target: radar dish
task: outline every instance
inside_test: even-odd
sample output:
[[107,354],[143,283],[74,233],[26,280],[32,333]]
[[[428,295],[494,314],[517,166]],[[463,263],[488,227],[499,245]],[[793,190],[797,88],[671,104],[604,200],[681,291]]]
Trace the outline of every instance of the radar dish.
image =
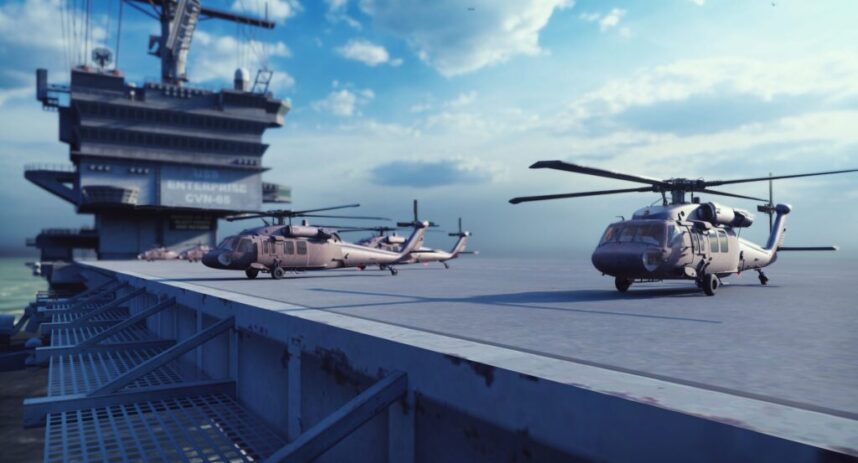
[[107,48],[99,47],[92,50],[92,58],[94,62],[98,64],[99,68],[103,69],[108,65],[112,63],[112,52]]

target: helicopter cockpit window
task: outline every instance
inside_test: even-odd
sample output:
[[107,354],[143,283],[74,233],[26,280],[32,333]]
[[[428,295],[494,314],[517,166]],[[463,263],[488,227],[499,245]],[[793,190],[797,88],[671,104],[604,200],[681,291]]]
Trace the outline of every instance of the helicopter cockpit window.
[[619,235],[618,242],[629,242],[633,241],[637,228],[635,225],[628,225],[623,227]]
[[621,228],[619,225],[610,225],[605,231],[599,245],[609,242],[618,240],[619,233]]
[[634,242],[642,243],[650,245],[662,245],[665,239],[665,230],[662,224],[645,223],[643,224],[626,224],[622,226],[614,225],[610,226],[606,231],[600,244],[616,241],[621,243]]
[[218,249],[228,250],[230,251],[234,249],[234,247],[236,239],[235,237],[227,237],[218,245]]
[[664,238],[664,230],[662,226],[654,224],[649,224],[637,226],[638,231],[634,241],[652,245],[660,245]]
[[239,252],[245,253],[252,252],[253,250],[253,244],[251,240],[247,238],[242,238],[244,239],[241,239],[238,245],[236,250]]

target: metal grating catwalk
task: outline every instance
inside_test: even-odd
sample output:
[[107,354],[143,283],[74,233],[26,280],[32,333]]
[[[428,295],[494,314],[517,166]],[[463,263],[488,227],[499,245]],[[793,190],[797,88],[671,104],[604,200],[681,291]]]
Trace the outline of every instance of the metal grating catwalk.
[[[59,309],[41,312],[50,317],[51,346],[44,349],[49,369],[47,397],[25,400],[25,423],[29,407],[31,425],[40,421],[46,426],[44,462],[149,462],[238,462],[259,461],[269,456],[286,443],[284,437],[255,417],[234,400],[234,382],[230,380],[211,380],[196,367],[180,357],[208,340],[234,328],[233,319],[223,320],[179,343],[161,339],[145,327],[144,319],[174,305],[176,301],[161,299],[131,316],[126,308],[114,307],[116,301],[77,305],[67,302],[52,305]],[[143,290],[133,290],[120,297],[128,301],[144,294]],[[76,405],[62,405],[71,401]]]
[[[53,329],[51,333],[51,347],[64,347],[76,345],[104,331],[110,327],[109,325],[95,325],[93,326],[87,326],[71,328],[61,328]],[[103,341],[104,344],[117,344],[143,341],[155,340],[160,339],[150,331],[141,327],[124,329]]]
[[[118,351],[85,352],[74,354],[53,356],[50,361],[49,374],[48,396],[57,396],[88,393],[113,380],[159,353],[163,349],[145,348],[132,350]],[[128,386],[128,389],[173,384],[195,379],[202,379],[199,373],[192,376],[181,373],[192,369],[178,367],[175,362],[171,362],[144,376]]]
[[91,462],[137,461],[146,462],[249,462],[262,460],[285,444],[285,440],[271,429],[261,423],[234,400],[225,394],[213,394],[144,402],[50,414],[47,421],[44,462],[86,461]]

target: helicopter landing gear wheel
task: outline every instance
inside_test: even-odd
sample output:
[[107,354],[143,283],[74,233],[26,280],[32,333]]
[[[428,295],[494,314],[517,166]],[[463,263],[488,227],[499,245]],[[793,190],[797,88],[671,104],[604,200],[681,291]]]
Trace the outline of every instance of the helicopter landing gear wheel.
[[249,279],[254,279],[258,276],[259,270],[254,268],[249,268],[245,270],[246,277]]
[[283,278],[287,275],[286,274],[285,270],[281,267],[276,267],[271,271],[271,275],[273,279],[278,280]]
[[632,280],[628,278],[622,277],[615,277],[615,286],[618,291],[622,293],[626,292],[632,284]]
[[391,267],[388,268],[388,269],[393,277],[394,276],[398,275],[398,269]]
[[701,282],[702,288],[704,292],[707,296],[714,296],[718,289],[720,285],[720,281],[716,275],[712,274],[704,274]]
[[762,286],[763,285],[766,286],[769,280],[765,273],[761,271],[759,271],[759,280]]

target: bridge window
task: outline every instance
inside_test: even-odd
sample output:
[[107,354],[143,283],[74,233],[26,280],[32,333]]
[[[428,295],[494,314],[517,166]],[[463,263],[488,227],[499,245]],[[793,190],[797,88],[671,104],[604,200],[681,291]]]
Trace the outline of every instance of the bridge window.
[[307,242],[305,241],[297,241],[297,254],[300,255],[306,255],[307,253]]
[[727,235],[725,231],[719,231],[718,233],[720,244],[720,252],[724,253],[728,252],[728,239]]

